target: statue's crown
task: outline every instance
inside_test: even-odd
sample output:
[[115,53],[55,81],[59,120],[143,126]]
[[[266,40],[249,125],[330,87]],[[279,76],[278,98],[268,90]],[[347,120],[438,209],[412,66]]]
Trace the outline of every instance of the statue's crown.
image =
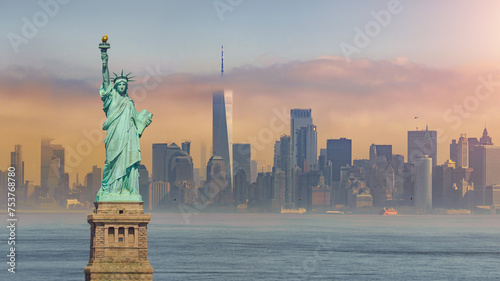
[[128,83],[129,82],[133,82],[132,78],[134,78],[134,76],[128,76],[132,73],[131,72],[125,75],[123,73],[123,69],[120,75],[119,75],[113,72],[113,73],[115,76],[113,80],[114,83],[121,82],[118,80],[126,80],[124,81]]

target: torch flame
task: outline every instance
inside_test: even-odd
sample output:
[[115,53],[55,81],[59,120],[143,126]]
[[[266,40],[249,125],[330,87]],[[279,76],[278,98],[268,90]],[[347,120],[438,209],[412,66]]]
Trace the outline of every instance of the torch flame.
[[107,42],[108,38],[107,33],[106,35],[102,37],[102,42],[105,43]]

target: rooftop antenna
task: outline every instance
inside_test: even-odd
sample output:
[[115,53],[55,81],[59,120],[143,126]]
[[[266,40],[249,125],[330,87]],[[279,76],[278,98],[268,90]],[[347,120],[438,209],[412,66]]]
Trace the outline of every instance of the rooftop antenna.
[[224,73],[223,57],[223,46],[222,44],[221,51],[221,77],[223,77]]

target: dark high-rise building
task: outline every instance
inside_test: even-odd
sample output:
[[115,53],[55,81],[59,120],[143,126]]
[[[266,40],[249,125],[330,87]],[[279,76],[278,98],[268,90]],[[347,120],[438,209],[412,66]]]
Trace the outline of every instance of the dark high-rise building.
[[181,146],[183,151],[186,152],[189,156],[190,154],[190,150],[191,142],[189,141],[186,141],[182,142]]
[[152,177],[154,182],[163,181],[165,181],[166,177],[165,173],[166,167],[166,152],[168,147],[168,143],[156,143],[152,145],[152,169],[153,173]]
[[390,163],[391,163],[392,159],[392,145],[375,145],[377,151],[377,155],[378,157],[383,156],[385,156],[387,162]]
[[[214,203],[224,201],[229,198],[223,197],[228,193],[228,184],[227,180],[225,162],[223,158],[219,156],[212,156],[209,160],[207,166],[207,180],[208,190],[204,188],[204,191],[209,193],[204,195],[209,199],[208,203]],[[226,201],[221,203],[227,203]]]
[[369,160],[371,165],[376,165],[378,161],[376,160],[379,158],[383,156],[385,159],[387,163],[391,163],[392,159],[392,145],[378,145],[372,144],[370,147],[369,156],[370,156]]
[[500,162],[500,146],[486,145],[479,145],[474,148],[473,161],[475,166],[471,176],[474,187],[475,204],[480,205],[484,205],[487,201],[485,197],[486,195],[486,187],[498,184],[500,183]]
[[403,168],[403,170],[401,176],[403,177],[404,183],[404,197],[403,197],[405,201],[409,206],[414,205],[414,190],[415,172],[415,168],[413,163],[404,163]]
[[98,192],[102,184],[102,169],[97,167],[95,164],[92,168],[92,180],[91,187],[92,185],[91,192],[91,201],[89,202],[93,202],[95,200],[97,192]]
[[432,204],[433,208],[451,208],[455,207],[453,200],[455,196],[453,185],[453,162],[449,162],[442,165],[439,165],[432,168]]
[[484,128],[482,137],[480,139],[480,145],[493,145],[492,140],[492,139],[488,134],[488,132],[486,128]]
[[327,157],[327,150],[325,148],[321,148],[323,149],[320,149],[320,154],[318,158],[318,169],[321,171],[323,171],[324,166],[326,165]]
[[317,137],[316,126],[310,124],[306,126],[299,128],[296,132],[297,136],[296,141],[296,149],[297,153],[295,157],[297,164],[304,172],[310,169],[317,169]]
[[11,162],[10,166],[15,168],[15,175],[14,180],[15,180],[18,198],[18,203],[27,200],[27,194],[24,188],[24,164],[22,154],[22,146],[20,145],[15,145],[14,150],[11,154]]
[[207,155],[207,151],[205,143],[201,143],[200,148],[200,181],[205,181],[206,179],[206,173]]
[[179,151],[169,159],[169,172],[170,194],[170,201],[174,203],[188,203],[192,202],[192,192],[194,191],[193,174],[193,165],[192,158],[184,151]]
[[262,204],[265,200],[269,200],[273,199],[274,193],[273,187],[274,183],[274,180],[271,172],[260,172],[262,173],[258,173],[257,182],[257,188],[256,197],[257,201],[261,202]]
[[474,154],[476,166],[473,173],[474,177],[473,180],[475,188],[483,188],[491,185],[500,184],[500,146],[487,145],[483,146],[476,146],[475,156]]
[[191,156],[187,155],[178,154],[173,156],[169,161],[169,180],[171,187],[175,186],[181,183],[186,182],[193,183],[193,165]]
[[432,160],[432,166],[437,166],[437,131],[429,131],[427,126],[425,131],[408,131],[408,162],[413,162],[417,158],[421,158],[425,155],[428,155]]
[[280,150],[280,141],[276,141],[274,147],[273,168],[274,167],[281,167]]
[[469,158],[468,156],[469,163],[469,167],[473,169],[470,179],[474,184],[474,188],[479,190],[480,188],[485,187],[486,180],[485,177],[485,158],[486,160],[485,151],[485,147],[493,146],[492,138],[488,136],[488,132],[486,128],[484,128],[482,137],[478,140],[477,138],[468,138]]
[[213,148],[213,156],[219,156],[225,161],[225,174],[228,178],[229,187],[232,189],[233,166],[232,147],[232,92],[226,91],[218,91],[213,93],[213,143],[212,141]]
[[299,208],[304,208],[308,211],[312,211],[312,193],[313,187],[317,187],[319,184],[320,175],[319,171],[314,170],[304,173],[298,175],[298,179],[296,189],[297,189],[296,202],[296,206]]
[[242,168],[238,168],[236,172],[234,178],[234,195],[235,203],[238,204],[245,204],[247,199],[248,199],[248,193],[249,181],[247,181],[247,176]]
[[167,147],[165,154],[165,161],[164,172],[165,178],[161,181],[170,182],[171,184],[170,188],[172,189],[173,187],[172,183],[170,179],[172,163],[174,157],[179,156],[184,156],[188,155],[186,152],[182,151],[180,147],[175,143],[173,143]]
[[279,147],[279,154],[274,156],[278,160],[274,161],[280,165],[274,168],[276,168],[285,173],[285,203],[287,206],[291,206],[294,192],[293,188],[292,175],[292,156],[291,137],[284,135],[280,137],[279,145],[275,145],[275,148]]
[[24,162],[22,159],[22,146],[20,145],[15,145],[14,151],[12,152],[11,153],[11,166],[15,168],[15,177],[14,177],[16,184],[17,187],[21,187],[24,183]]
[[332,162],[332,180],[338,182],[340,181],[340,167],[347,165],[352,166],[352,139],[341,138],[339,139],[331,139],[327,140],[327,160]]
[[450,159],[454,162],[455,162],[457,168],[468,168],[469,166],[469,148],[468,139],[467,139],[465,134],[461,134],[460,138],[458,139],[458,143],[456,140],[452,140],[452,142],[450,145]]
[[[299,132],[300,128],[304,127],[308,127],[309,125],[313,125],[312,120],[311,113],[311,109],[292,109],[290,113],[291,113],[290,126],[291,124],[290,134],[291,138],[292,158],[292,167],[299,165],[299,160],[298,158],[300,154],[306,154],[307,149],[303,143],[302,147],[301,147],[303,151],[299,152],[298,140],[299,136]],[[316,144],[312,140],[316,138],[316,132],[315,127],[308,130],[310,135],[307,137],[311,139],[309,146],[311,146],[310,151],[316,151]],[[317,151],[311,156],[305,158],[310,163],[316,164],[317,158]],[[311,135],[314,134],[314,136]]]
[[458,144],[456,139],[453,139],[451,144],[450,145],[450,160],[456,163],[458,158]]
[[243,169],[245,173],[246,179],[247,182],[250,183],[251,169],[251,145],[249,144],[236,143],[234,144],[233,145],[233,167],[235,174],[239,169]]
[[275,199],[277,203],[275,207],[277,209],[281,207],[285,208],[285,172],[275,168],[273,172],[274,184],[273,182],[274,193],[273,191],[274,197],[273,199]]
[[250,182],[252,183],[256,182],[258,170],[257,166],[257,162],[253,160],[251,162],[251,173]]
[[142,199],[144,203],[144,209],[146,210],[150,210],[150,190],[149,177],[149,173],[145,165],[140,165],[138,170],[139,174],[139,192],[142,197]]
[[64,191],[65,187],[64,181],[65,167],[65,151],[62,145],[51,144],[51,140],[47,139],[42,139],[41,144],[41,181],[40,179],[41,187],[41,197],[49,197],[55,199],[60,202],[65,199],[66,192]]

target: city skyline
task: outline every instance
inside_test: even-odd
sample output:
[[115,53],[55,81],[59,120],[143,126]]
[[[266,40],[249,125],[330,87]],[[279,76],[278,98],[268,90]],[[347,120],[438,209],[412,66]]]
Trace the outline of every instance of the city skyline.
[[[97,2],[59,4],[59,11],[24,44],[15,52],[7,36],[9,32],[22,35],[23,16],[30,22],[37,11],[45,11],[37,2],[5,3],[11,14],[2,20],[7,23],[2,52],[8,55],[0,68],[0,84],[2,127],[7,133],[0,149],[0,164],[3,171],[9,164],[9,154],[17,143],[22,145],[26,179],[40,185],[40,139],[47,136],[65,148],[70,181],[74,182],[76,172],[83,176],[95,165],[102,167],[104,162],[104,133],[101,128],[104,117],[98,95],[100,80],[98,44],[102,35],[109,33],[111,71],[130,70],[140,79],[130,85],[138,111],[147,107],[154,115],[152,126],[142,139],[143,163],[151,171],[151,148],[153,143],[180,143],[184,140],[192,140],[195,167],[200,161],[200,143],[211,144],[211,93],[219,89],[233,90],[233,142],[252,144],[252,159],[272,166],[274,143],[283,134],[288,134],[290,110],[294,108],[311,108],[317,130],[318,150],[326,147],[326,139],[348,138],[353,140],[353,159],[368,159],[368,147],[373,143],[393,144],[393,153],[406,155],[406,132],[411,130],[428,128],[442,132],[442,138],[438,140],[438,164],[448,159],[449,143],[462,134],[479,137],[485,124],[494,140],[500,138],[500,132],[493,125],[500,121],[497,111],[500,101],[496,96],[500,76],[498,55],[493,49],[500,49],[499,44],[482,20],[475,26],[468,26],[458,18],[471,4],[465,2],[432,4],[401,1],[402,12],[392,15],[392,20],[361,52],[347,61],[338,47],[343,41],[352,45],[356,27],[362,28],[373,19],[372,11],[377,12],[387,9],[388,1],[364,2],[355,9],[354,4],[320,2],[315,6],[292,3],[289,11],[280,15],[278,9],[283,3],[243,2],[220,18],[210,1],[195,8],[193,3],[155,4],[140,7],[150,12],[159,5],[168,5],[188,11],[189,18],[200,14],[211,23],[201,30],[211,29],[214,35],[197,37],[198,31],[192,31],[201,23],[189,22],[173,17],[160,24],[156,15],[149,24],[137,22],[129,34],[119,15],[112,14],[112,21],[118,25],[105,30],[101,26],[90,25],[82,31],[64,32],[78,23],[93,21],[76,15],[78,10],[97,9]],[[455,35],[445,32],[450,25],[436,15],[423,13],[428,10],[443,11],[444,7],[449,9],[449,18],[470,42],[454,50],[446,41],[460,43]],[[498,10],[499,3],[486,1],[469,9],[471,23],[480,15],[493,23],[497,20],[492,11]],[[266,41],[271,33],[257,26],[244,29],[243,24],[253,19],[261,10],[264,14],[263,23],[274,27],[275,34],[290,35],[289,39]],[[275,25],[280,21],[294,21],[300,7],[305,7],[301,19],[313,19],[314,11],[324,24],[308,21],[305,27]],[[431,22],[420,27],[412,40],[405,40],[413,33],[400,30],[405,27],[416,29],[410,22],[425,14]],[[328,11],[337,15],[341,11],[353,16],[338,26],[326,20]],[[220,82],[220,44],[225,44],[225,80]],[[427,37],[437,38],[441,33],[442,39],[434,51],[422,45]],[[205,48],[190,47],[181,53],[180,46],[191,46],[189,37]],[[244,32],[237,40],[232,37],[238,29]],[[485,32],[480,39],[474,34],[478,29]],[[473,47],[480,46],[489,50],[479,52]],[[327,42],[319,40],[320,36],[329,38]],[[308,30],[313,31],[311,37],[305,36]],[[162,48],[170,41],[172,48]],[[131,12],[124,8],[122,16]],[[274,11],[279,19],[270,17]],[[437,26],[440,33],[430,29]]]

